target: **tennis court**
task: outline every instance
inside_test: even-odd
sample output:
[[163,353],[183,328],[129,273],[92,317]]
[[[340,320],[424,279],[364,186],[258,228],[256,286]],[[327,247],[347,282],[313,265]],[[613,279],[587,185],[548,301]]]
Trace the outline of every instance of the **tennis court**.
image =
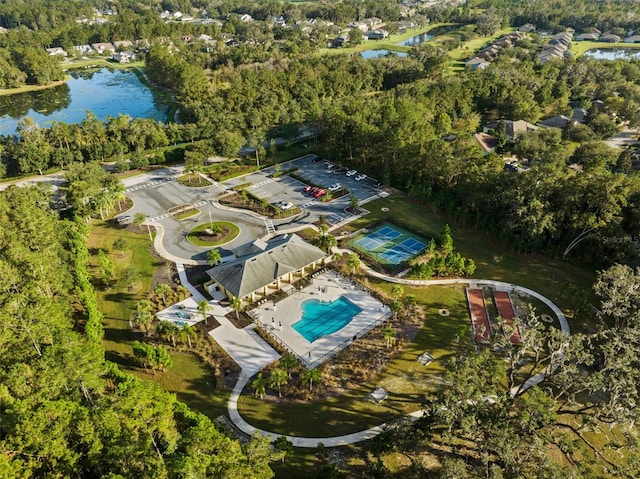
[[353,242],[354,248],[372,256],[382,263],[397,265],[403,263],[422,252],[427,246],[426,242],[417,236],[410,233],[396,226],[385,225],[376,230],[360,237]]

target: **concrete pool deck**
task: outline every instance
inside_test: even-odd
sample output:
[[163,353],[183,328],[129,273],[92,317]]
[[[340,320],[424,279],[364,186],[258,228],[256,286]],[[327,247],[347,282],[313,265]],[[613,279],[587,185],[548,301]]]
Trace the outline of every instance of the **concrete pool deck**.
[[[313,368],[330,358],[375,327],[390,316],[389,308],[348,279],[333,272],[325,272],[312,277],[310,286],[294,293],[277,303],[268,302],[252,310],[251,314],[261,326],[281,344],[295,355],[309,368]],[[321,337],[312,343],[308,341],[291,326],[302,318],[301,302],[311,299],[331,302],[340,297],[345,297],[356,305],[362,310],[345,327],[334,333]]]

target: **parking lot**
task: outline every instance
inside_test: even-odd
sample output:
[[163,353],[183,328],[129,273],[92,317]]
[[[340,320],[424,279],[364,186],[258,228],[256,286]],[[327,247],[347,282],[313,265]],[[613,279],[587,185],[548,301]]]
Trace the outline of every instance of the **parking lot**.
[[280,170],[287,170],[296,167],[300,169],[295,173],[310,184],[320,186],[327,190],[332,184],[339,183],[351,193],[326,203],[319,198],[314,198],[310,193],[303,191],[308,184],[286,175],[274,179],[275,168],[269,168],[238,178],[225,182],[225,187],[232,187],[249,182],[253,184],[248,189],[253,194],[273,204],[287,200],[303,210],[303,214],[298,217],[286,220],[274,221],[275,225],[282,225],[302,222],[307,223],[316,222],[322,214],[330,224],[337,224],[345,219],[350,215],[344,211],[349,205],[349,198],[352,193],[361,201],[371,198],[379,193],[376,187],[377,180],[370,178],[355,181],[357,175],[347,176],[344,169],[325,160],[319,161],[312,161],[313,154],[280,164]]
[[[240,225],[240,236],[220,249],[225,254],[230,254],[230,249],[269,233],[271,220],[258,218],[242,212],[218,209],[212,202],[218,192],[243,184],[252,183],[247,189],[253,194],[273,204],[286,201],[301,209],[301,213],[282,219],[272,219],[276,230],[289,231],[299,229],[318,221],[322,215],[331,226],[348,220],[352,217],[346,210],[349,205],[351,193],[361,201],[375,197],[380,193],[376,188],[376,180],[369,177],[356,182],[355,175],[350,176],[336,172],[340,167],[336,165],[329,169],[326,161],[311,161],[311,155],[280,164],[280,171],[297,167],[299,176],[311,184],[327,188],[337,182],[349,190],[349,194],[325,203],[304,191],[307,184],[288,175],[273,178],[275,168],[269,168],[224,182],[201,188],[188,188],[179,184],[174,180],[182,173],[182,168],[167,168],[126,180],[127,194],[134,202],[134,207],[126,214],[132,217],[137,213],[144,213],[150,221],[163,227],[165,233],[162,242],[167,251],[176,257],[193,260],[206,261],[206,248],[190,244],[186,240],[186,234],[194,225],[207,219],[231,221]],[[201,212],[200,216],[184,221],[177,221],[167,213],[169,209],[182,204],[195,205]]]

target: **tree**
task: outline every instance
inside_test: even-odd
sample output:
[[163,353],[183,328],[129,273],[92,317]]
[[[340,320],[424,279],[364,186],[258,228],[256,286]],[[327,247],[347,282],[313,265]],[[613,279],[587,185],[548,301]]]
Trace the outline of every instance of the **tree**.
[[402,286],[398,284],[394,284],[391,289],[391,292],[393,296],[393,300],[395,301],[399,299],[403,294],[404,290]]
[[393,328],[389,327],[383,330],[383,339],[386,345],[387,349],[395,342],[396,331]]
[[350,44],[354,46],[356,46],[362,44],[364,40],[364,35],[362,31],[358,28],[351,28],[348,34],[348,39]]
[[321,374],[319,370],[315,368],[307,370],[304,374],[303,379],[304,381],[309,383],[309,390],[312,392],[314,380],[317,384],[319,382],[321,378]]
[[402,300],[402,302],[405,308],[407,308],[409,316],[411,316],[413,312],[413,309],[416,303],[416,296],[412,294],[407,294]]
[[104,286],[108,286],[113,279],[115,266],[113,262],[104,251],[101,248],[98,252],[98,265]]
[[281,460],[284,464],[286,455],[293,451],[293,443],[286,438],[286,436],[280,436],[273,442],[274,449],[282,453]]
[[328,225],[321,222],[319,227],[320,231],[320,235],[316,239],[316,245],[321,249],[329,253],[333,247],[337,246],[337,239],[332,235],[328,234]]
[[232,308],[236,313],[236,317],[239,322],[239,312],[242,310],[243,306],[242,302],[238,297],[232,296],[230,299],[230,304]]
[[209,302],[206,300],[200,300],[197,305],[198,312],[201,316],[203,318],[201,319],[205,321],[205,324],[207,324],[208,313],[209,309]]
[[175,337],[179,330],[178,326],[172,322],[168,321],[160,321],[156,329],[156,333],[165,340],[170,340],[173,347],[176,347]]
[[120,257],[124,257],[125,255],[125,251],[127,248],[127,241],[122,237],[120,237],[114,241],[113,246],[115,250],[120,252]]
[[280,398],[282,396],[281,391],[282,386],[286,385],[288,381],[288,376],[285,370],[278,368],[274,368],[271,372],[269,379],[269,383],[270,387],[276,387],[278,390],[278,394]]
[[297,366],[298,362],[294,356],[288,353],[279,360],[279,365],[287,371],[288,378],[291,379],[291,370]]
[[357,196],[352,194],[349,198],[349,202],[350,208],[353,213],[356,213],[359,205],[359,201]]
[[446,224],[443,229],[441,234],[440,243],[440,248],[442,252],[443,256],[447,257],[448,255],[452,253],[454,248],[452,235],[451,234],[451,230],[448,224]]
[[267,384],[266,380],[263,376],[263,372],[259,372],[255,379],[251,383],[251,387],[255,392],[255,396],[258,397],[258,395],[262,401],[266,392],[266,384]]
[[153,321],[153,315],[151,312],[151,303],[147,300],[143,299],[138,301],[135,305],[135,317],[134,321],[141,326],[144,327],[146,333],[148,333],[150,325]]
[[348,255],[347,260],[347,266],[348,266],[350,270],[352,275],[356,274],[356,272],[360,267],[360,259],[357,253],[352,253]]
[[166,296],[172,292],[171,288],[168,284],[161,282],[155,286],[154,290],[154,294],[158,295],[161,297],[163,305],[166,305]]
[[134,289],[140,280],[142,276],[141,272],[136,268],[134,266],[130,266],[122,271],[120,279],[120,284],[130,290]]
[[185,323],[180,331],[180,337],[183,342],[186,340],[190,349],[192,348],[192,340],[195,340],[197,337],[197,333],[195,329],[187,323]]
[[207,254],[207,258],[210,266],[214,266],[222,261],[222,257],[220,251],[216,248],[212,248]]
[[147,215],[141,212],[135,214],[133,220],[133,224],[139,228],[142,229],[142,225],[147,221]]

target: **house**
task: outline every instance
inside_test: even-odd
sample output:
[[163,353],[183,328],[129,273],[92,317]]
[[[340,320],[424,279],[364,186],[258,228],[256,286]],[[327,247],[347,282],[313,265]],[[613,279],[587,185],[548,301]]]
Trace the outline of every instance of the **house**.
[[285,18],[281,15],[279,16],[275,16],[271,18],[271,22],[275,25],[280,27],[284,27],[286,26],[286,22]]
[[134,60],[135,60],[136,57],[134,53],[127,51],[117,53],[113,54],[112,59],[115,61],[119,63],[129,63]]
[[73,47],[74,51],[78,52],[81,54],[85,55],[93,51],[90,45],[86,44],[84,45],[74,45]]
[[370,28],[372,28],[383,23],[381,19],[376,17],[369,17],[371,18],[366,18],[361,21],[368,26]]
[[214,284],[229,297],[236,297],[243,301],[250,302],[279,290],[284,285],[306,276],[322,265],[327,255],[324,251],[308,243],[295,234],[285,234],[265,241],[258,239],[251,243],[240,246],[233,251],[235,258],[229,261],[216,266],[206,271]]
[[66,57],[69,55],[68,54],[63,48],[59,47],[55,47],[51,48],[47,48],[45,49],[49,56],[61,56]]
[[498,137],[482,132],[474,135],[474,137],[479,144],[483,151],[485,155],[490,153],[494,151],[497,146],[498,142]]
[[370,31],[364,32],[364,36],[369,39],[372,40],[378,40],[386,38],[388,36],[388,32],[387,32],[383,30],[374,30]]
[[613,43],[618,43],[621,41],[621,37],[617,35],[613,34],[603,34],[599,39],[600,42]]
[[192,35],[188,34],[184,34],[183,36],[182,34],[182,41],[185,43],[191,43],[192,39],[193,39]]
[[201,34],[195,39],[197,40],[206,43],[212,43],[214,38],[206,34]]
[[490,64],[489,62],[484,59],[477,56],[471,59],[466,61],[465,63],[465,67],[468,68],[473,71],[476,70],[483,70],[487,68]]
[[245,23],[254,21],[253,20],[253,19],[250,15],[246,14],[242,14],[238,17],[240,21]]
[[574,107],[573,110],[572,115],[572,119],[579,123],[585,123],[588,115],[588,110],[584,108],[578,107]]
[[539,122],[538,125],[543,127],[552,128],[558,128],[563,130],[567,128],[568,126],[572,126],[578,123],[577,121],[566,116],[561,115],[551,117]]
[[524,133],[537,130],[537,126],[523,120],[519,120],[515,121],[511,120],[500,120],[488,123],[483,128],[483,132],[488,133],[492,131],[504,131],[505,136],[511,141],[514,141],[519,136]]
[[575,37],[576,41],[596,41],[599,39],[600,35],[597,33],[583,33]]
[[518,26],[518,31],[521,32],[527,33],[532,32],[536,30],[536,28],[533,24],[529,23],[527,23],[523,25],[519,27]]
[[369,25],[363,22],[351,22],[347,24],[347,27],[353,28],[357,28],[364,32],[368,31],[369,29]]
[[627,43],[640,43],[640,35],[633,35],[624,39],[624,42]]
[[105,42],[101,43],[95,43],[91,44],[91,47],[100,54],[111,54],[115,53],[116,50],[113,44],[109,42]]

